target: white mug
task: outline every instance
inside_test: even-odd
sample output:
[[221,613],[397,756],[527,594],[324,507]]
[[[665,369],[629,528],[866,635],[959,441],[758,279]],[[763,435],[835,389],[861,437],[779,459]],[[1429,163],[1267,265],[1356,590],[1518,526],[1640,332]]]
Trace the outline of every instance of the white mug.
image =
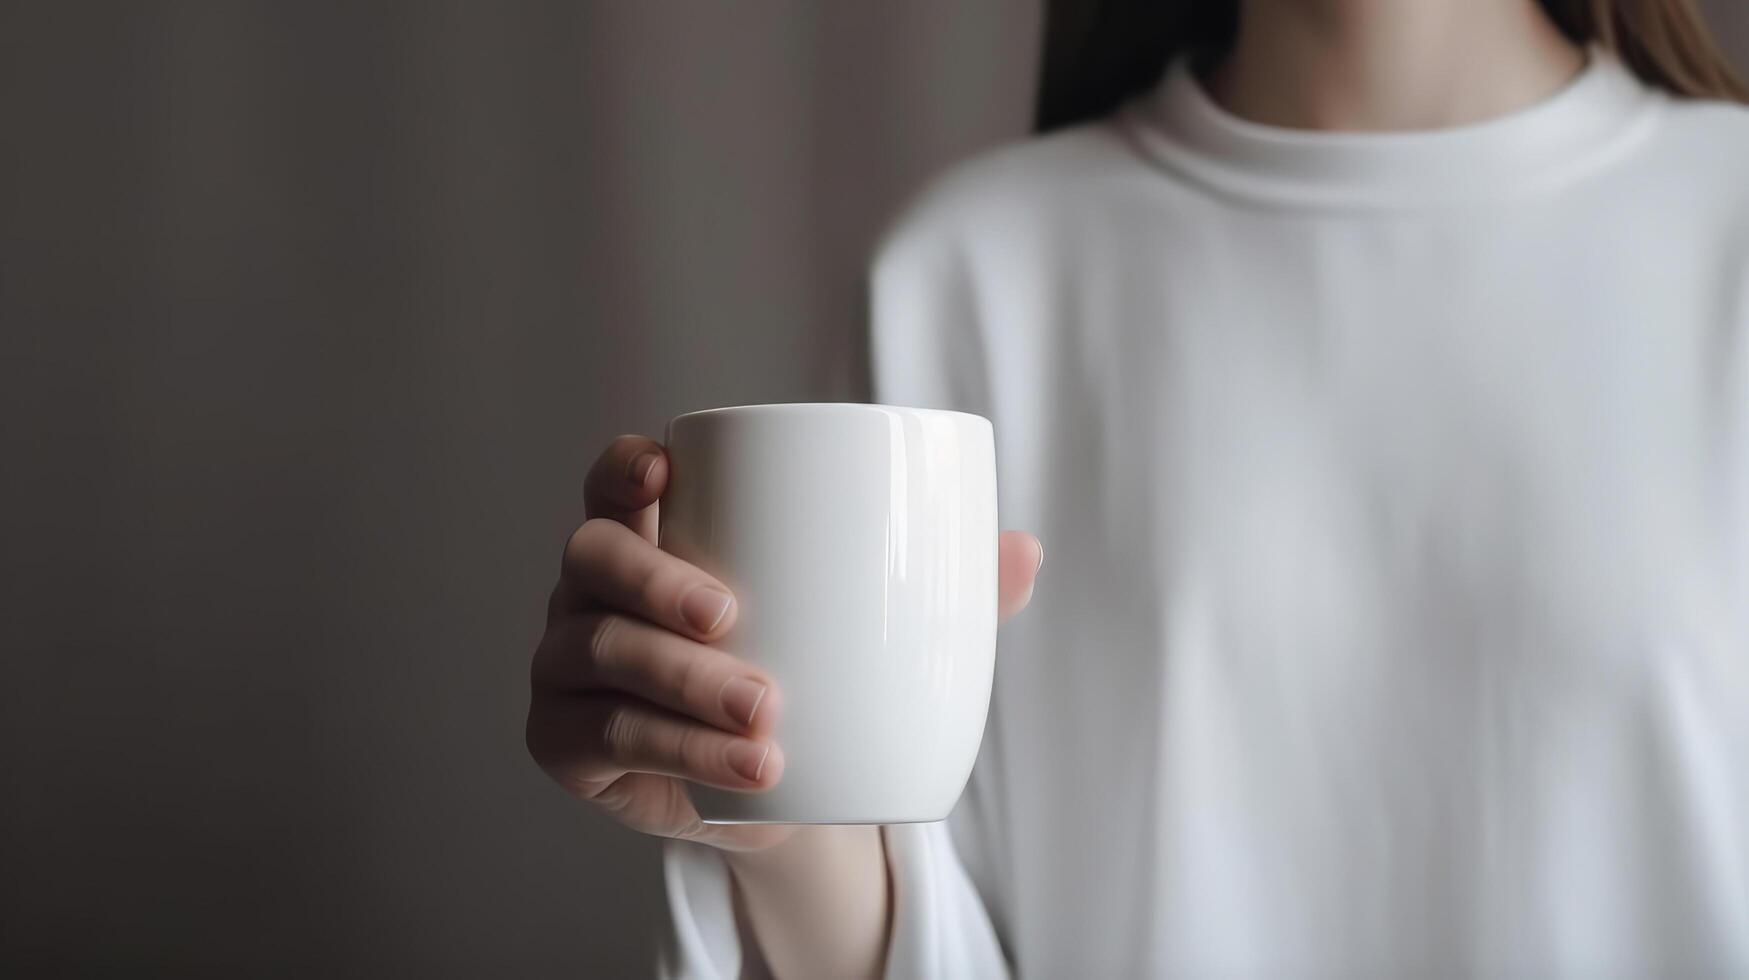
[[954,412],[858,404],[777,404],[716,409],[678,416],[666,429],[671,481],[659,507],[661,547],[719,577],[737,597],[737,619],[719,646],[766,670],[783,691],[775,734],[786,758],[778,785],[764,792],[741,792],[689,784],[691,798],[706,823],[905,823],[944,820],[966,785],[982,737],[991,690],[997,616],[997,503],[992,426],[983,417]]

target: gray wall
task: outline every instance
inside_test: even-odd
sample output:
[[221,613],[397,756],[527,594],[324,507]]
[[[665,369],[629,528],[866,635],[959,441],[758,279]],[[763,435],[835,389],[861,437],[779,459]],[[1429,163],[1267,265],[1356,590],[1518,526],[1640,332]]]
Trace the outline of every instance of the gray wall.
[[[93,973],[579,976],[642,973],[658,890],[650,842],[613,831],[544,783],[521,749],[526,665],[563,535],[579,518],[579,485],[592,450],[620,430],[656,431],[668,414],[712,404],[857,395],[861,264],[879,222],[927,171],[1025,127],[1038,25],[1037,2],[572,2],[0,3],[0,517],[5,551],[0,609],[0,974]],[[1749,54],[1749,4],[1716,0],[1740,50]]]
[[901,2],[206,2],[77,4],[0,2],[0,509],[5,553],[0,628],[0,974],[243,972],[253,975],[590,976],[646,972],[658,890],[652,842],[614,830],[545,782],[521,747],[527,665],[564,534],[580,520],[580,480],[594,450],[621,430],[657,432],[667,415],[712,404],[857,395],[860,266],[879,221],[924,173],[971,148],[1024,130],[1037,16],[1030,4]]
[[1749,0],[1702,0],[1700,5],[1739,71],[1740,75],[1749,76]]

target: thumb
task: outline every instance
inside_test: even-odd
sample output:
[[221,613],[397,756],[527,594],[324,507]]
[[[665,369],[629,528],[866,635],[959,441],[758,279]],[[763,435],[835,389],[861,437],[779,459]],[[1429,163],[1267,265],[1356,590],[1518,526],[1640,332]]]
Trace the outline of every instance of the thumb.
[[999,573],[998,603],[999,619],[1007,620],[1026,606],[1032,595],[1037,575],[1043,559],[1042,543],[1032,534],[1021,531],[1004,531],[999,537],[998,569]]

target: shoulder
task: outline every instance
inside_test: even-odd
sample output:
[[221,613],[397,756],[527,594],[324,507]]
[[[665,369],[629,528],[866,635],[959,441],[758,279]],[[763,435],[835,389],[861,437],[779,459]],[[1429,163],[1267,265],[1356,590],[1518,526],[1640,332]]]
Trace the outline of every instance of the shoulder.
[[1749,105],[1720,99],[1685,98],[1665,96],[1667,121],[1670,131],[1681,137],[1706,136],[1733,147],[1739,152],[1749,149]]
[[1724,100],[1664,97],[1663,120],[1656,137],[1655,152],[1698,193],[1712,196],[1714,205],[1736,203],[1749,207],[1749,106]]
[[1028,337],[1035,337],[1055,268],[1083,236],[1076,230],[1096,223],[1088,209],[1089,194],[1119,174],[1141,168],[1121,133],[1102,121],[993,149],[950,167],[929,180],[894,217],[875,252],[871,281],[871,349],[876,394],[882,401],[994,413],[989,400],[998,373],[991,365],[1019,363]]
[[880,237],[875,253],[876,269],[949,252],[961,254],[1011,250],[1058,229],[1075,214],[1089,191],[1109,181],[1145,168],[1117,126],[1103,120],[992,149],[947,168],[925,183],[896,214]]

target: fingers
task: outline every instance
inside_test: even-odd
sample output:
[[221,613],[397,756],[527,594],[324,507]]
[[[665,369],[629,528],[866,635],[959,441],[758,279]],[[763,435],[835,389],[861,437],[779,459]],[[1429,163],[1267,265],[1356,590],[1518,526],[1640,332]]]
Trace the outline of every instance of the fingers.
[[769,788],[780,780],[784,764],[781,749],[772,742],[731,734],[630,697],[592,695],[580,697],[547,696],[531,720],[528,733],[529,748],[536,761],[556,779],[581,796],[591,799],[626,772],[646,772],[674,776],[731,790],[753,791]]
[[699,641],[720,637],[735,622],[735,601],[726,587],[702,570],[659,549],[625,525],[599,517],[587,522],[572,535],[565,552],[562,584],[573,608],[606,608],[629,613]]
[[665,487],[668,471],[666,456],[660,443],[643,436],[623,435],[613,440],[595,461],[585,481],[585,510],[587,518],[606,518],[629,526],[648,541],[655,541],[656,525],[654,505]]
[[999,576],[999,617],[1004,620],[1010,618],[1026,606],[1032,595],[1038,571],[1042,565],[1043,549],[1041,542],[1028,532],[1006,531],[1000,535],[998,564]]
[[606,613],[573,617],[550,631],[535,655],[532,671],[534,687],[544,691],[577,693],[598,690],[619,690],[723,730],[759,736],[772,732],[778,712],[777,686],[756,668],[733,655],[631,617]]

